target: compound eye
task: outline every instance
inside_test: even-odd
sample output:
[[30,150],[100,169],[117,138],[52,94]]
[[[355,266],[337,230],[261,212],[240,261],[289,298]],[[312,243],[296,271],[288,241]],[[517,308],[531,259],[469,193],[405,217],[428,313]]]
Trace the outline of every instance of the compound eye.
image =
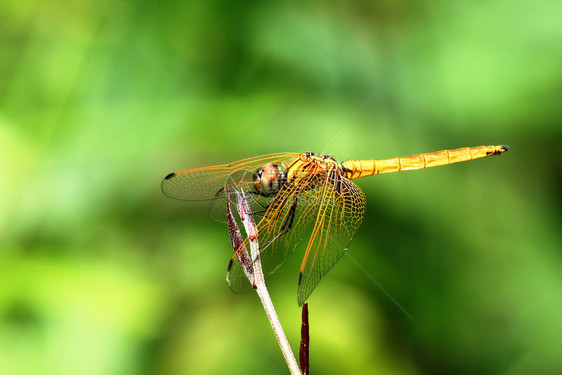
[[263,168],[261,168],[253,175],[253,179],[254,187],[258,193],[262,193],[261,183],[261,179],[263,174]]
[[279,181],[280,175],[278,166],[274,163],[268,163],[261,168],[254,177],[254,185],[257,191],[263,195],[268,196],[277,193],[279,189]]

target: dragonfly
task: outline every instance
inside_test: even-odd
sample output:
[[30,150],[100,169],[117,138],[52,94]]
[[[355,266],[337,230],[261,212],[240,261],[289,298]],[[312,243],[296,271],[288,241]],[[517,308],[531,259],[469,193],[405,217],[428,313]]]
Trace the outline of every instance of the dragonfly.
[[[323,277],[329,272],[347,250],[362,222],[366,211],[366,196],[352,180],[368,176],[403,171],[415,170],[467,161],[502,154],[510,149],[506,146],[490,146],[468,147],[385,159],[337,161],[331,156],[309,152],[297,153],[275,153],[246,159],[231,163],[172,172],[164,178],[161,185],[163,193],[170,198],[191,201],[210,201],[210,215],[219,221],[226,222],[227,202],[235,199],[227,200],[227,191],[244,190],[256,221],[260,247],[260,257],[264,274],[269,275],[278,269],[301,244],[304,251],[298,279],[297,296],[299,307],[305,302]],[[227,281],[234,292],[243,292],[251,286],[239,263],[237,253],[242,250],[237,248],[228,265]]]

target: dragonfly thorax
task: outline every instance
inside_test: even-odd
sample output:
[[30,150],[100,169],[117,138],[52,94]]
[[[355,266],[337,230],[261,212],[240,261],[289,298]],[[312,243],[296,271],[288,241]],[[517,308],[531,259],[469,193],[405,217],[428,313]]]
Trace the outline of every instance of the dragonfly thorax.
[[253,177],[254,182],[254,186],[257,192],[265,196],[275,195],[286,181],[286,174],[276,163],[272,162],[266,164],[255,173]]
[[331,156],[329,155],[321,154],[317,155],[311,152],[305,152],[300,155],[301,160],[305,162],[309,162],[321,165],[325,165],[324,166],[337,164],[336,160]]

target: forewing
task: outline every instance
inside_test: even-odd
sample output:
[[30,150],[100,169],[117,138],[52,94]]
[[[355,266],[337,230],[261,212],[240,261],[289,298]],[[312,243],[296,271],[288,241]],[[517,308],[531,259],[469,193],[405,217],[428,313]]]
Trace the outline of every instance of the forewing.
[[230,187],[230,199],[231,211],[237,212],[235,191],[243,190],[248,198],[248,203],[253,213],[254,212],[260,212],[264,210],[265,201],[264,197],[259,196],[254,190],[253,183],[253,177],[256,171],[252,170],[248,169],[242,169],[232,172],[224,182],[224,187],[219,189],[209,204],[209,213],[212,218],[220,222],[226,223],[227,219],[226,213],[226,209],[228,202],[226,194],[226,184]]
[[[299,154],[295,153],[278,153],[255,157],[232,163],[192,169],[185,170],[172,173],[165,177],[161,185],[162,190],[165,195],[171,198],[182,200],[208,200],[220,198],[224,198],[224,188],[227,183],[233,183],[246,188],[250,186],[252,175],[258,171],[262,166],[270,162],[275,162],[280,165],[287,164],[296,159]],[[225,199],[224,212],[226,218],[226,201]]]

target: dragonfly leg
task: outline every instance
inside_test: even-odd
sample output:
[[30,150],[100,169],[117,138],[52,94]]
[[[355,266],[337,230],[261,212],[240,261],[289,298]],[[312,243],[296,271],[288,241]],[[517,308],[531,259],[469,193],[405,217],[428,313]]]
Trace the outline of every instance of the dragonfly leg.
[[281,228],[280,235],[282,235],[289,231],[292,227],[296,212],[298,198],[296,195],[293,203],[290,208],[287,216]]
[[259,210],[257,211],[253,211],[249,213],[252,215],[257,215],[261,217],[263,217],[266,211],[267,210]]
[[269,206],[263,204],[254,197],[254,195],[259,195],[258,193],[254,193],[250,192],[251,194],[249,196],[252,200],[254,202],[259,205],[266,211]]
[[296,212],[298,197],[295,196],[294,200],[284,221],[278,234],[272,239],[267,242],[260,250],[260,254],[274,241],[280,237],[288,232],[292,227]]
[[264,214],[267,210],[270,207],[263,204],[254,197],[254,195],[258,195],[260,194],[253,192],[249,192],[252,194],[248,195],[252,200],[253,202],[257,204],[263,208],[263,210],[258,210],[250,212],[251,216],[252,215],[256,214],[260,216],[264,216]]

